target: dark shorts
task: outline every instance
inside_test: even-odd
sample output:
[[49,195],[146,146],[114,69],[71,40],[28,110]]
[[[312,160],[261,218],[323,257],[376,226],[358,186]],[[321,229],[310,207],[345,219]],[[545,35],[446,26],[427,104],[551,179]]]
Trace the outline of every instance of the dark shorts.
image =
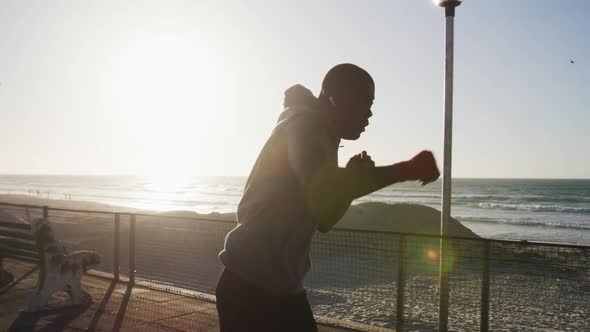
[[274,332],[279,331],[316,332],[317,327],[305,292],[291,296],[273,296],[266,291],[242,280],[226,268],[220,276],[216,290],[217,304],[221,332],[246,331],[254,331],[261,332],[270,331]]

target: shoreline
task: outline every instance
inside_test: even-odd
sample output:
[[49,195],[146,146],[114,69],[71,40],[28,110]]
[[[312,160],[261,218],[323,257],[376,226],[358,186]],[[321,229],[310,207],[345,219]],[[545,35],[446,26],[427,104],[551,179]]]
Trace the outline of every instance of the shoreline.
[[[439,234],[440,228],[440,217],[432,211],[439,211],[425,206],[408,203],[382,203],[371,201],[355,203],[335,228],[364,230],[414,233]],[[590,230],[579,229],[575,227],[545,226],[543,222],[523,223],[506,222],[500,219],[487,217],[482,220],[474,220],[470,217],[455,216],[452,223],[460,226],[459,234],[450,234],[455,236],[480,237],[494,239],[521,240],[581,245],[590,245]],[[0,203],[46,206],[65,209],[96,211],[112,213],[134,213],[158,216],[219,220],[227,222],[236,222],[236,212],[218,212],[200,213],[188,210],[155,211],[148,209],[141,209],[118,205],[88,201],[40,197],[34,195],[18,194],[0,194]],[[429,225],[415,225],[407,220],[420,219],[430,209]],[[404,207],[424,206],[424,211],[403,211]],[[383,206],[390,209],[384,211]]]
[[157,211],[141,209],[136,209],[129,207],[117,205],[113,205],[89,201],[70,200],[47,198],[42,198],[34,196],[15,194],[0,194],[0,205],[3,203],[19,205],[33,205],[41,207],[48,206],[51,208],[66,209],[72,210],[72,212],[79,210],[92,211],[108,213],[128,213],[147,214],[155,216],[190,218],[196,218],[211,217],[228,221],[235,221],[235,213],[223,213],[213,212],[206,214],[202,214],[192,211],[185,210]]
[[[337,224],[335,228],[353,230],[378,231],[400,233],[408,233],[432,235],[438,235],[440,230],[440,211],[424,205],[401,203],[390,204],[377,202],[366,202],[353,205]],[[171,211],[155,212],[147,210],[134,209],[118,206],[92,202],[45,198],[23,195],[5,195],[0,195],[0,203],[46,206],[62,209],[98,211],[96,212],[148,214],[152,217],[156,217],[205,218],[216,220],[236,222],[236,213],[223,213],[213,212],[206,214],[202,214],[192,211]],[[453,236],[471,238],[480,238],[480,236],[463,225],[456,218],[452,218],[449,227],[449,235]]]

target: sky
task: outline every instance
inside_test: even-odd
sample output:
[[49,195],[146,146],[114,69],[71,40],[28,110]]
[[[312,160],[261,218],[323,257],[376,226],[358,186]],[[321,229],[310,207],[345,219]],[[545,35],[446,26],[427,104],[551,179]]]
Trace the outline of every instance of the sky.
[[[344,1],[106,1],[62,1],[0,0],[0,174],[136,174],[247,175],[282,110],[283,91],[294,84],[303,84],[318,94],[324,74],[333,66],[347,61],[369,70],[376,83],[376,97],[370,125],[358,141],[343,141],[339,154],[341,167],[354,154],[365,149],[380,166],[411,158],[422,149],[431,149],[442,167],[443,127],[444,14],[430,0]],[[493,0],[466,0],[457,10],[455,26],[455,79],[453,139],[453,176],[497,178],[590,178],[590,45],[588,41],[590,0]]]

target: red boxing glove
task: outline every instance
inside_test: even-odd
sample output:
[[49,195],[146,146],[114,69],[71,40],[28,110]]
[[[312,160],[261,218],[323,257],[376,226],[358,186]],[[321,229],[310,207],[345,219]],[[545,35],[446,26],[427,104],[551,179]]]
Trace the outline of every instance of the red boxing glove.
[[424,186],[425,185],[438,179],[440,175],[440,173],[433,155],[430,151],[423,150],[411,159],[400,163],[402,167],[402,177],[406,180],[420,180]]

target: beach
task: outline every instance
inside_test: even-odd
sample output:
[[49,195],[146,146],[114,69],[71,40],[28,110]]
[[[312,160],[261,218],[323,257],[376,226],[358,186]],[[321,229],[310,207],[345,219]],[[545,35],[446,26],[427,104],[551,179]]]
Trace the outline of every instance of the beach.
[[[428,331],[436,329],[438,316],[438,262],[436,254],[439,239],[417,236],[406,236],[401,247],[399,232],[418,233],[436,233],[439,218],[433,208],[406,204],[361,203],[350,210],[338,229],[325,234],[316,233],[311,251],[312,269],[304,281],[315,315],[394,328],[401,249],[404,253],[405,305],[405,323],[409,330]],[[589,266],[590,262],[589,251],[567,248],[533,247],[497,242],[491,246],[491,326],[498,331],[537,331],[556,326],[561,330],[584,330],[590,328],[586,318],[590,308]],[[225,234],[235,226],[235,215],[231,213],[215,213],[199,214],[189,211],[141,215],[142,210],[136,210],[135,261],[138,279],[153,282],[170,291],[185,289],[211,295],[222,267],[217,256],[222,247]],[[89,202],[11,195],[0,197],[0,201],[7,203],[47,205],[53,208],[96,210],[106,213],[80,213],[50,210],[50,220],[58,237],[69,250],[86,249],[96,250],[104,258],[97,271],[113,273],[114,216],[108,212],[121,212],[123,207]],[[483,247],[478,235],[454,220],[451,229],[456,235],[472,238],[452,241],[453,257],[450,274],[450,329],[465,331],[478,329],[481,300]],[[120,215],[121,274],[128,274],[130,228],[128,215]],[[0,209],[27,219],[26,210],[0,205]],[[29,208],[29,216],[39,216],[42,210]]]
[[[491,238],[590,244],[590,180],[480,179],[454,179],[451,214],[464,225],[480,236]],[[0,194],[25,195],[31,198],[46,198],[64,201],[75,201],[75,206],[90,206],[91,202],[117,207],[123,210],[144,210],[152,212],[177,211],[190,211],[205,214],[213,212],[234,214],[244,188],[246,177],[222,177],[156,178],[133,176],[108,176],[0,175]],[[425,205],[440,210],[440,180],[424,187],[412,182],[396,184],[355,201],[353,203],[377,202],[391,204],[404,203]],[[376,216],[371,222],[359,222],[354,224],[366,224],[380,222]]]
[[[322,331],[343,330],[375,332],[410,331],[590,331],[590,65],[590,1],[474,1],[452,0],[359,2],[155,1],[7,1],[0,11],[0,133],[0,263],[20,272],[37,268],[37,275],[14,287],[15,274],[0,268],[0,331],[12,320],[43,329],[124,330],[123,320],[137,318],[129,330],[193,330],[191,323],[209,319],[199,329],[210,332],[226,324],[217,314],[215,289],[225,267],[258,294],[275,295],[305,290]],[[37,299],[64,285],[51,301],[73,294],[70,304],[79,304],[78,273],[101,287],[84,284],[99,300],[70,327],[70,312],[23,314],[18,311],[37,281]],[[227,316],[245,330],[256,326],[246,309],[270,316],[250,299],[241,299],[240,319]],[[107,321],[111,329],[96,325],[116,288],[122,289]],[[278,296],[267,296],[273,310],[291,311],[291,303]],[[170,310],[169,300],[185,303],[192,310]],[[294,295],[293,307],[304,303],[302,293]]]

